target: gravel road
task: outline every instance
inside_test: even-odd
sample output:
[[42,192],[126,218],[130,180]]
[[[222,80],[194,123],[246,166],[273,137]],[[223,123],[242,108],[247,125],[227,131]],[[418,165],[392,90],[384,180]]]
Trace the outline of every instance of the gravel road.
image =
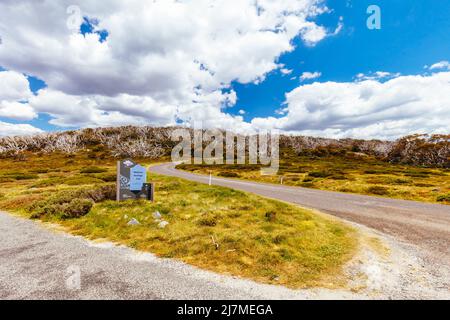
[[[367,196],[303,188],[269,184],[238,180],[213,177],[212,184],[241,190],[319,210],[350,221],[375,229],[402,241],[416,245],[430,264],[450,266],[450,206]],[[182,178],[203,183],[208,183],[209,177],[176,170],[171,162],[151,167],[151,172]]]

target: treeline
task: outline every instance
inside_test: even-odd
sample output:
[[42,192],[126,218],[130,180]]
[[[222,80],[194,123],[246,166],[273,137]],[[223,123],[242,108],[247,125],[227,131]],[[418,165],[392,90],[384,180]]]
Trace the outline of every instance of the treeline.
[[297,136],[281,136],[279,145],[292,148],[299,154],[306,154],[318,156],[336,155],[351,152],[358,154],[373,156],[379,159],[393,163],[400,163],[418,166],[439,167],[450,168],[450,135],[443,135],[439,134],[431,135],[420,134],[403,137],[395,141],[345,139],[332,139]]
[[6,137],[0,138],[0,156],[5,157],[19,157],[25,152],[50,153],[58,151],[71,154],[84,150],[93,148],[97,150],[102,149],[106,149],[114,157],[135,157],[158,158],[164,155],[172,148],[174,144],[171,140],[171,133],[175,128],[164,128],[128,126],[123,127],[101,128],[90,128],[63,132],[47,133],[29,136],[24,136]]
[[[175,127],[164,127],[158,128],[147,126],[142,127],[132,126],[124,126],[124,127],[85,129],[71,131],[48,133],[30,136],[4,137],[0,139],[0,157],[8,157],[21,158],[26,152],[41,153],[49,153],[57,151],[67,153],[75,153],[82,150],[91,149],[104,149],[114,157],[143,157],[155,159],[164,156],[170,155],[172,148],[178,143],[170,138]],[[450,135],[415,135],[404,137],[395,141],[344,139],[334,139],[287,135],[281,135],[280,140],[280,148],[291,148],[299,155],[309,154],[316,156],[324,156],[344,154],[351,152],[355,154],[374,156],[379,159],[395,163],[404,163],[418,166],[441,167],[450,168]]]

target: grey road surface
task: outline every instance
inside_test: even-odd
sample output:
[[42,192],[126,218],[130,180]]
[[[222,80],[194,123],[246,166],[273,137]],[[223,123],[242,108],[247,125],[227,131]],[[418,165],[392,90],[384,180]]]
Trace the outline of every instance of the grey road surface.
[[[372,228],[417,246],[421,249],[427,259],[431,259],[433,263],[450,265],[450,206],[368,196],[318,190],[238,180],[213,177],[212,184],[241,190],[319,210]],[[150,171],[155,173],[182,178],[203,183],[209,183],[209,177],[177,170],[171,162],[151,167]]]

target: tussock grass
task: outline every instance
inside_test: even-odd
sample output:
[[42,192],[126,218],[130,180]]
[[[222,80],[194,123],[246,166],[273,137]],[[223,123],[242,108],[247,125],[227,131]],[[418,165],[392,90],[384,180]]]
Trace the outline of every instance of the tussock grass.
[[[351,228],[337,222],[320,217],[309,211],[294,206],[242,192],[220,187],[212,187],[178,179],[152,175],[151,179],[156,183],[156,202],[152,204],[144,201],[119,203],[110,201],[95,205],[89,214],[81,218],[61,222],[76,234],[92,238],[106,238],[142,250],[152,252],[162,257],[179,259],[193,265],[217,272],[249,278],[268,283],[281,284],[292,287],[306,287],[318,285],[330,285],[330,275],[335,286],[342,284],[342,267],[355,250],[356,242],[354,232]],[[159,229],[151,214],[157,210],[161,212],[164,220],[170,223],[164,230]],[[137,219],[142,225],[130,227],[126,224],[132,218]]]
[[[61,225],[71,232],[92,239],[106,239],[167,258],[175,258],[202,268],[226,274],[244,277],[267,283],[280,284],[295,288],[317,286],[334,287],[344,283],[343,266],[351,258],[357,247],[355,231],[348,226],[301,208],[284,203],[235,190],[219,187],[213,187],[188,181],[151,174],[150,180],[156,183],[155,202],[137,201],[119,202],[107,200],[110,183],[100,178],[115,175],[115,160],[101,160],[91,156],[92,150],[88,153],[79,153],[69,156],[57,153],[45,156],[28,155],[23,162],[6,159],[0,159],[0,177],[12,172],[16,175],[34,173],[38,179],[0,181],[0,208]],[[165,229],[160,229],[151,215],[158,210],[169,224]],[[137,219],[141,225],[135,226],[126,225],[132,217]]]
[[103,168],[96,167],[94,166],[95,167],[90,167],[82,168],[80,171],[80,173],[103,173],[108,171],[107,169]]
[[445,195],[440,195],[437,200],[439,202],[450,203],[450,193],[449,193]]

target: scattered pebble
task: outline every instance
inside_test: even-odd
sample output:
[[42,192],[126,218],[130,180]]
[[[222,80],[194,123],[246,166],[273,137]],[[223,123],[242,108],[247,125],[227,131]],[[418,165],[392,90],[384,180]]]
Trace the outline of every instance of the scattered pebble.
[[130,220],[127,224],[127,225],[131,226],[135,225],[139,225],[140,223],[139,221],[134,218]]
[[159,228],[164,229],[168,224],[169,226],[169,222],[165,221],[161,221],[158,225]]
[[156,220],[160,220],[162,217],[161,213],[159,211],[155,211],[153,214],[153,218]]

